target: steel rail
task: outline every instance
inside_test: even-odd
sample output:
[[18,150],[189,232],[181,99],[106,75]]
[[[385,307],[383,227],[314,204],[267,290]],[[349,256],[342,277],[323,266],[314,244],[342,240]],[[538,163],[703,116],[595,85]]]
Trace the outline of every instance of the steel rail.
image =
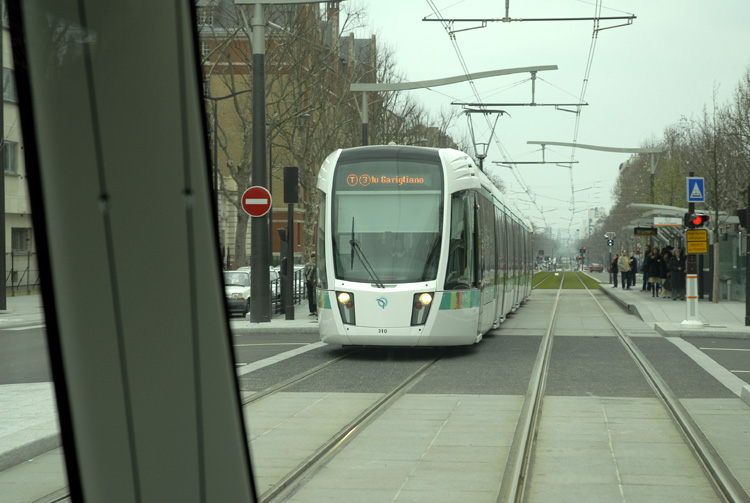
[[498,492],[497,501],[505,503],[510,502],[522,502],[528,476],[529,462],[538,423],[539,413],[546,383],[546,377],[550,359],[554,328],[556,324],[559,301],[566,272],[563,272],[562,279],[554,302],[551,316],[544,336],[538,352],[527,393],[521,410],[508,457],[508,460]]
[[390,392],[379,399],[333,436],[305,460],[259,497],[258,503],[267,503],[282,500],[306,484],[312,474],[325,465],[341,448],[347,444],[366,426],[386,410],[404,394],[421,380],[427,370],[443,357],[442,351],[439,356],[426,363],[404,380]]
[[661,400],[684,439],[701,465],[717,493],[726,501],[731,503],[750,502],[750,496],[734,476],[719,454],[697,424],[653,366],[628,335],[623,332],[612,318],[606,311],[590,289],[586,287],[594,302],[618,335],[620,340],[645,377],[649,384]]
[[338,357],[323,363],[306,371],[300,373],[294,376],[274,385],[257,392],[241,400],[241,406],[245,406],[269,395],[273,394],[294,384],[306,379],[345,358],[362,350],[363,349],[356,349]]

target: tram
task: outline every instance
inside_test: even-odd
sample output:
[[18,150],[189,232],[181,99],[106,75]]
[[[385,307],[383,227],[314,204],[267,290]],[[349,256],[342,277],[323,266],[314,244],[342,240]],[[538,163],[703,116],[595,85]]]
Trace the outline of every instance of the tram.
[[488,330],[498,327],[508,314],[518,308],[531,292],[532,259],[531,228],[527,220],[505,203],[502,194],[478,168],[469,155],[457,150],[388,145],[341,149],[329,155],[321,167],[317,184],[321,197],[317,239],[318,272],[317,287],[320,338],[325,343],[348,345],[427,346],[469,345],[479,342]]

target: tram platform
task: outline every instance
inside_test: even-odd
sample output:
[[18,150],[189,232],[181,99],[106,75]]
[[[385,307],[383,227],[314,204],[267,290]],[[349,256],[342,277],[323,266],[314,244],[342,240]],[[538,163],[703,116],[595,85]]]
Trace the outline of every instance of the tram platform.
[[698,299],[697,320],[688,320],[687,301],[675,300],[670,298],[654,297],[650,291],[643,291],[639,285],[626,289],[601,282],[600,290],[619,303],[626,309],[662,335],[672,337],[693,337],[750,338],[750,326],[745,326],[746,306],[744,302],[725,300],[715,303],[706,299]]

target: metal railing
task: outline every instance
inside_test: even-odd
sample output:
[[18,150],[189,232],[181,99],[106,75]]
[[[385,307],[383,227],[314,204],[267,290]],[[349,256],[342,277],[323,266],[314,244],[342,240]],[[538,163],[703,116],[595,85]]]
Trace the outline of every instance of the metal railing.
[[[292,301],[295,306],[307,301],[307,295],[304,277],[304,270],[300,269],[294,271],[292,286]],[[280,295],[272,297],[272,307],[274,313],[283,313],[282,296]],[[273,281],[272,292],[282,292],[281,283],[283,282],[283,278],[278,279]]]
[[39,290],[40,286],[40,276],[37,261],[36,252],[20,252],[16,251],[5,253],[6,276],[5,277],[6,291],[11,293],[20,292],[29,292]]

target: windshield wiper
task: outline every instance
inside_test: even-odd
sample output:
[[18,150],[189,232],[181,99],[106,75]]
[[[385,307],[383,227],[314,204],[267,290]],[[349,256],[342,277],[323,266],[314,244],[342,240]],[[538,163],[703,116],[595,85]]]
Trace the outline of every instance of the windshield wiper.
[[354,257],[355,252],[362,263],[365,270],[378,288],[385,288],[385,286],[377,275],[361,249],[359,241],[354,238],[354,216],[352,219],[352,236],[350,240],[351,250],[351,258],[352,262],[351,267],[353,269]]

